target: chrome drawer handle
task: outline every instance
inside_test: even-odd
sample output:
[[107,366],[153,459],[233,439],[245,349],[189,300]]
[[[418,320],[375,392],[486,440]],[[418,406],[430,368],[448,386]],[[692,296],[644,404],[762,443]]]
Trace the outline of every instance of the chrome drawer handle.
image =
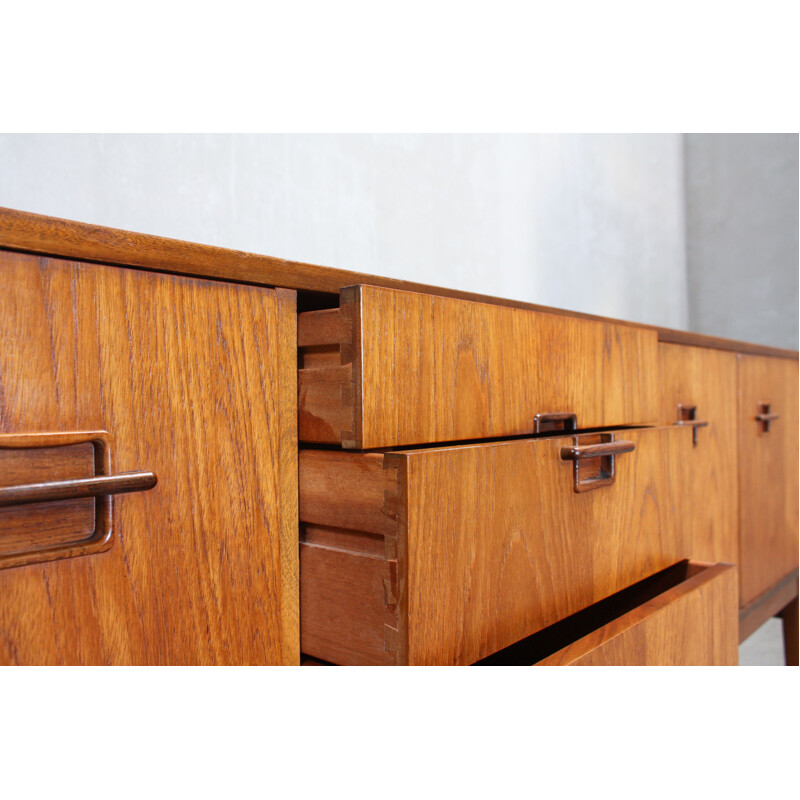
[[698,442],[698,429],[709,425],[708,421],[697,420],[697,407],[694,405],[688,405],[678,404],[678,420],[675,424],[693,428],[692,434],[693,446],[696,446]]
[[83,498],[144,491],[151,489],[157,484],[157,477],[153,472],[145,471],[132,472],[75,479],[0,487],[0,507]]
[[618,455],[634,451],[636,446],[634,442],[623,440],[591,445],[566,447],[561,449],[561,458],[564,460],[571,460],[576,461],[589,458],[594,458]]
[[[573,461],[573,488],[576,493],[583,493],[613,484],[615,480],[615,464],[616,456],[634,451],[636,446],[634,442],[624,440],[614,441],[614,434],[601,434],[601,443],[580,446],[579,437],[575,437],[573,447],[561,447],[561,460]],[[600,459],[596,470],[588,466],[580,466],[593,459]]]
[[771,404],[767,403],[758,403],[759,413],[755,415],[755,419],[761,426],[761,433],[768,433],[770,430],[770,423],[779,419],[779,415],[771,411]]
[[709,426],[709,421],[697,420],[691,419],[693,420],[678,420],[675,424],[679,425],[696,428]]

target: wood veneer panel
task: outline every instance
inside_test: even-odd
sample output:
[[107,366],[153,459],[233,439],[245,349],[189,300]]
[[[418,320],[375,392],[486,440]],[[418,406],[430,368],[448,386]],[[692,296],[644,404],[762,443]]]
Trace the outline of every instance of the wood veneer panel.
[[326,660],[341,665],[395,665],[398,661],[391,642],[391,634],[397,626],[396,608],[386,604],[386,584],[392,580],[392,563],[378,556],[303,543],[299,552],[303,579],[301,584],[302,652],[308,655],[324,654]]
[[338,451],[302,450],[299,455],[300,470],[303,476],[303,490],[300,496],[300,517],[304,523],[319,523],[333,527],[382,535],[392,533],[396,527],[396,521],[387,515],[385,507],[387,482],[396,477],[393,472],[383,470],[384,456],[380,454],[360,454],[353,459],[352,454]]
[[539,662],[539,666],[713,666],[736,665],[738,661],[738,630],[736,569],[731,564],[707,565],[678,585]]
[[[739,438],[740,524],[740,575],[741,605],[745,607],[798,566],[798,365],[790,361],[759,356],[741,355],[739,359]],[[769,404],[771,413],[778,413],[780,418],[770,423],[768,433],[756,419],[760,404]]]
[[160,478],[152,491],[116,497],[113,502],[114,545],[106,553],[0,570],[0,662],[26,664],[270,664],[299,662],[296,473],[296,326],[294,293],[40,258],[6,252],[0,255],[5,283],[0,312],[0,432],[108,430],[113,437],[114,470],[152,469]]
[[[0,247],[45,255],[149,269],[317,292],[338,294],[342,288],[362,283],[551,313],[573,318],[613,321],[603,317],[511,300],[304,263],[56,218],[0,207]],[[688,332],[624,322],[628,326],[657,331],[660,340],[690,345],[777,356],[798,360],[797,352],[729,340]]]
[[657,327],[659,341],[696,347],[721,350],[736,353],[746,353],[756,355],[761,355],[798,361],[798,351],[772,347],[771,346],[733,340],[687,331],[668,329]]
[[[691,509],[684,498],[692,470],[686,468],[685,454],[691,451],[691,429],[675,427],[618,431],[617,438],[635,442],[636,450],[617,457],[615,484],[582,494],[574,493],[572,463],[561,459],[561,448],[573,445],[573,437],[563,436],[377,454],[337,453],[335,461],[327,451],[303,451],[300,462],[301,523],[340,526],[349,496],[374,498],[370,513],[356,512],[363,529],[384,533],[385,561],[394,567],[384,585],[383,607],[396,613],[395,638],[385,651],[396,653],[397,664],[470,664],[691,555]],[[303,592],[314,591],[307,582],[349,581],[337,572],[342,564],[325,566],[325,552],[320,547],[315,573],[302,573]],[[375,552],[342,535],[336,548],[337,531],[332,527],[324,540],[327,547],[374,558]],[[349,618],[347,597],[326,589],[327,619]],[[373,663],[374,651],[363,652],[358,662],[352,636],[348,644],[350,663]],[[306,650],[304,622],[304,652],[327,661],[335,661],[330,652]],[[301,607],[304,620],[311,610]]]
[[342,344],[341,366],[301,368],[299,381],[301,441],[341,442],[344,447],[366,449],[517,435],[535,432],[534,416],[541,413],[574,412],[581,428],[654,422],[658,410],[657,337],[653,331],[370,286],[356,286],[343,291],[338,319],[328,311],[300,315],[299,341],[301,345]]
[[[79,498],[58,503],[46,502],[0,508],[0,555],[43,549],[56,545],[78,541],[90,537],[95,529],[95,498]],[[91,442],[55,447],[36,447],[5,450],[0,433],[0,486],[13,486],[88,477],[95,475],[95,451]]]
[[472,663],[690,555],[689,516],[681,491],[686,481],[680,477],[681,455],[692,433],[684,429],[625,431],[616,437],[637,443],[636,451],[617,458],[615,484],[583,494],[573,493],[571,465],[559,457],[565,438],[407,454],[408,640],[409,661],[420,664]]
[[696,442],[685,456],[687,469],[691,470],[693,477],[687,488],[687,502],[695,510],[690,530],[693,540],[692,557],[700,561],[738,563],[738,437],[737,356],[733,353],[674,344],[659,343],[660,404],[659,424],[671,424],[678,420],[678,405],[696,407],[697,419],[708,422],[707,426],[698,428]]

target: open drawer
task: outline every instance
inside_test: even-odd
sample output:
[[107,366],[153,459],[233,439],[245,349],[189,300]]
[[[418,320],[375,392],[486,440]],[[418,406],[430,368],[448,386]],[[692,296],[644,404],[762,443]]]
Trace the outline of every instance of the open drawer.
[[339,308],[301,313],[298,318],[299,376],[299,438],[303,442],[340,444],[347,449],[370,449],[540,433],[559,423],[567,430],[654,423],[658,412],[657,332],[626,325],[370,286],[356,286],[342,289]]
[[304,450],[300,453],[301,587],[301,650],[308,656],[339,664],[471,664],[690,556],[693,513],[692,459],[698,457],[689,427],[668,427],[508,441],[381,453]]
[[728,564],[708,564],[684,561],[479,662],[483,665],[523,665],[555,666],[572,665],[597,666],[691,666],[736,665],[738,661],[738,613],[736,568]]

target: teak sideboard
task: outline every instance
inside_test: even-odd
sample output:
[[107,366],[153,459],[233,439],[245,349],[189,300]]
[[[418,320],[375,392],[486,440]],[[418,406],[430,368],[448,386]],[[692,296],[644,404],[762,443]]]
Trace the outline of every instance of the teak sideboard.
[[772,616],[782,615],[787,664],[798,660],[798,353],[781,350],[0,209],[0,664],[229,664],[454,665],[481,664],[736,665],[738,644]]

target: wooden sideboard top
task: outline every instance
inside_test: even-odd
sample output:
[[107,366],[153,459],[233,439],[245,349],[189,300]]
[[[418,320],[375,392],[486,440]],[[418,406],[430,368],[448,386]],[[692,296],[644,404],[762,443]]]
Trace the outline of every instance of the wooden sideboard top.
[[175,273],[305,291],[338,294],[343,287],[362,284],[413,291],[466,300],[489,303],[579,318],[614,322],[657,331],[660,341],[761,355],[798,359],[798,352],[608,318],[517,301],[309,264],[289,260],[67,220],[0,207],[0,248],[50,256]]

